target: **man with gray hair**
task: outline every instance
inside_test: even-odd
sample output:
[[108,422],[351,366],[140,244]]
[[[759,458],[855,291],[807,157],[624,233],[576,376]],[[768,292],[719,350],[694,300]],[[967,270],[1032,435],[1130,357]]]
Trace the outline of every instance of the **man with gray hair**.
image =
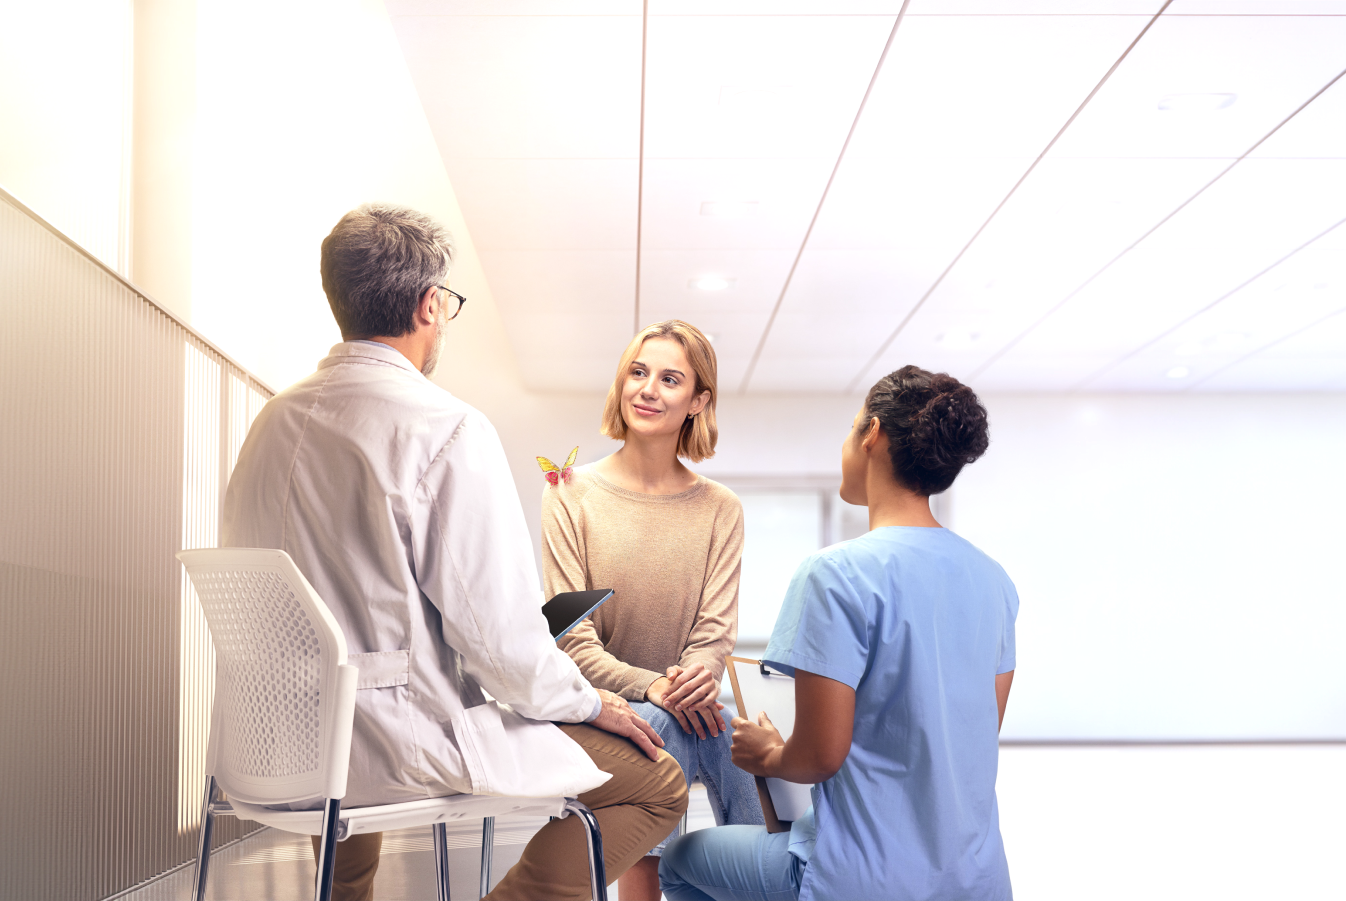
[[[225,500],[223,546],[285,549],[330,608],[348,640],[349,659],[360,671],[346,808],[465,793],[525,796],[577,796],[593,810],[602,828],[608,878],[615,879],[671,831],[688,803],[682,773],[656,734],[617,694],[593,689],[552,639],[540,610],[541,592],[520,504],[498,436],[484,415],[429,381],[441,352],[446,324],[461,312],[465,298],[446,287],[453,251],[447,234],[433,219],[411,210],[371,203],[346,214],[322,243],[322,284],[344,339],[310,376],[279,394],[261,411],[242,448]],[[590,892],[584,833],[574,817],[545,825],[492,893],[491,898],[588,898]],[[356,835],[337,846],[335,898],[370,899],[382,836]]]

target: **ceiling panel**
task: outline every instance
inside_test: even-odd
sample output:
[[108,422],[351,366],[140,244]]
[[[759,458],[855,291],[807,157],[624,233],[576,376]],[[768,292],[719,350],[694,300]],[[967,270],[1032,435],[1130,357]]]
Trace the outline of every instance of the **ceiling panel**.
[[1346,0],[1176,0],[1168,9],[1169,14],[1181,15],[1346,15]]
[[[911,359],[941,350],[939,340],[957,333],[957,342],[967,345],[961,362],[977,358],[970,371],[977,371],[995,354],[1228,166],[1225,160],[1182,160],[1048,159],[1036,169],[875,365],[862,378],[871,380]],[[995,368],[978,383],[995,388]]]
[[[981,17],[953,17],[904,23],[824,206],[799,269],[804,278],[793,283],[782,305],[782,323],[817,315],[815,286],[845,279],[853,286],[846,296],[850,309],[861,313],[859,328],[843,330],[818,319],[800,329],[813,336],[818,354],[854,360],[855,368],[840,382],[817,390],[844,390],[868,358],[948,266],[996,208],[1143,24],[1129,17],[1017,17],[992,21]],[[845,261],[815,255],[825,250],[887,250],[881,267],[890,275],[861,284],[829,263]],[[761,361],[792,358],[773,330]],[[1026,95],[1037,98],[1032,115],[1015,117]],[[1022,61],[1054,59],[1057,63],[1024,65]],[[972,88],[966,72],[982,73]]]
[[934,273],[941,272],[1032,163],[1032,158],[993,158],[970,163],[964,160],[931,158],[892,160],[869,158],[846,159],[838,171],[806,251],[845,249],[880,249],[896,251]]
[[1346,258],[1346,224],[1339,224],[1334,230],[1204,312],[1199,313],[1090,383],[1089,390],[1134,390],[1136,386],[1163,378],[1166,386],[1185,388],[1256,350],[1296,334],[1346,306],[1346,280],[1341,261]]
[[647,158],[836,158],[893,24],[891,18],[863,16],[678,17],[654,17],[649,26],[647,75],[645,151]]
[[989,157],[1036,158],[1148,20],[1125,16],[953,16],[909,19],[903,23],[847,153],[847,160],[912,158],[960,159]]
[[[782,160],[706,159],[648,159],[645,164],[643,247],[652,250],[691,249],[797,250],[833,167],[831,158]],[[724,205],[707,209],[707,203]]]
[[445,161],[458,198],[471,227],[474,242],[481,249],[624,249],[634,255],[637,206],[638,168],[637,160],[551,159],[450,159]]
[[651,18],[674,16],[851,16],[866,15],[888,17],[890,21],[901,10],[902,0],[650,0],[649,9]]
[[1022,15],[1154,15],[1162,5],[1162,0],[911,0],[907,15],[978,15],[989,16]]
[[490,283],[493,295],[503,291],[513,299],[504,312],[527,318],[545,313],[588,314],[626,318],[621,326],[629,335],[631,304],[630,300],[635,276],[634,255],[628,251],[480,250],[479,255],[491,276]]
[[1346,346],[1346,309],[1341,309],[1334,314],[1258,353],[1235,362],[1195,386],[1193,390],[1206,392],[1261,391],[1346,391],[1346,357],[1340,350]]
[[523,16],[546,17],[567,16],[575,17],[609,15],[626,15],[640,18],[642,10],[641,0],[529,0],[384,0],[389,14],[396,17],[436,15],[519,17]]
[[[1252,158],[1346,158],[1346,76],[1343,76],[1291,120],[1269,137],[1251,153]],[[1346,52],[1340,55],[1339,63],[1346,71]]]
[[[1085,289],[1008,353],[1004,360],[1070,347],[1120,357],[1229,292],[1335,224],[1346,210],[1346,160],[1257,160],[1241,164]],[[1062,378],[1087,379],[1094,372],[1063,373]]]
[[[1238,157],[1342,70],[1346,39],[1346,18],[1262,17],[1165,17],[1161,17],[1105,86],[1098,93],[1052,151],[1054,156],[1193,157]],[[1196,102],[1195,95],[1208,95],[1235,94],[1233,105],[1214,111],[1160,109],[1161,100],[1180,105]]]
[[637,158],[639,145],[640,75],[640,21],[638,4],[635,16],[393,16],[393,22],[439,146],[444,158],[558,157]]

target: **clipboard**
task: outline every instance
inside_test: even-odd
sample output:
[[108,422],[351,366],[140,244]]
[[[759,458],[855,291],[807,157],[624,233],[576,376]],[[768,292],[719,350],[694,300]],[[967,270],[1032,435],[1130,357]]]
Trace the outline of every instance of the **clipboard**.
[[[774,671],[759,660],[727,656],[726,662],[735,701],[740,715],[755,722],[758,712],[765,711],[782,736],[788,740],[793,731],[795,715],[794,678]],[[805,813],[811,803],[811,786],[788,782],[784,780],[756,776],[756,785],[768,832],[777,833],[789,831],[791,823]]]

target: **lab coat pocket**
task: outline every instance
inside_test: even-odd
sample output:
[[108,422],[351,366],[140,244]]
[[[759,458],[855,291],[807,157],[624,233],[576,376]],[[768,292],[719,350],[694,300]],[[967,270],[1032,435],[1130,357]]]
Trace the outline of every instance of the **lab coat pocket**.
[[611,777],[597,768],[584,750],[551,723],[529,720],[493,701],[463,711],[452,719],[452,728],[470,773],[473,793],[515,797],[574,797],[605,782]]

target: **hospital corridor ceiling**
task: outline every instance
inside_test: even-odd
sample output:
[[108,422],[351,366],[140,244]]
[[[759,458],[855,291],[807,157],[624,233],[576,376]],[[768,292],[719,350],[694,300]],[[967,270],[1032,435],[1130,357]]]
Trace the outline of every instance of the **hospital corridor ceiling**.
[[1346,380],[1346,3],[1281,0],[666,0],[386,0],[389,12],[528,386],[539,391],[606,391],[618,356],[637,324],[682,317],[715,337],[722,392],[857,392],[905,362],[951,373],[984,391],[1342,391]]

